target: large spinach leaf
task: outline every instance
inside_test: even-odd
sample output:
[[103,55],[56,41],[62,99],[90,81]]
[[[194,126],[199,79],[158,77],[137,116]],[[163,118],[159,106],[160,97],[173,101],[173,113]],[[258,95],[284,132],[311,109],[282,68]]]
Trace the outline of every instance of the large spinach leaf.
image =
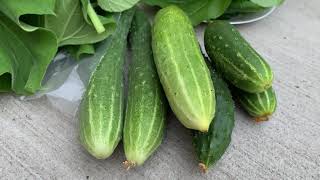
[[2,84],[0,87],[0,91],[7,91],[10,85],[13,91],[19,94],[28,94],[36,92],[41,86],[41,82],[49,63],[50,63],[57,51],[57,43],[55,35],[51,32],[42,28],[38,28],[31,32],[25,31],[13,21],[5,16],[6,15],[0,13],[0,65],[0,83]]
[[197,25],[203,21],[217,18],[223,14],[229,6],[231,2],[231,0],[142,0],[146,3],[150,5],[164,7],[171,5],[176,5],[178,6],[186,12],[190,18],[193,24],[193,25]]
[[37,29],[37,27],[34,27],[29,24],[25,22],[20,20],[20,17],[24,15],[26,16],[35,15],[45,15],[49,14],[54,15],[55,1],[57,0],[0,0],[0,12],[1,12],[13,21],[17,23],[20,27],[27,31],[33,31]]
[[100,7],[105,10],[111,12],[121,12],[125,10],[129,9],[139,2],[141,0],[97,0]]
[[249,0],[256,4],[263,7],[269,7],[278,6],[284,2],[284,0]]
[[233,0],[229,7],[225,13],[225,15],[235,15],[243,13],[253,13],[261,11],[266,9],[267,8],[258,5],[254,3],[249,0]]
[[109,36],[115,30],[116,24],[114,19],[111,14],[108,16],[104,17],[103,22],[105,30],[99,34],[94,27],[87,23],[82,13],[81,4],[79,0],[57,0],[56,2],[55,15],[46,15],[45,18],[44,27],[50,30],[56,34],[59,44],[59,46],[70,45],[92,44],[103,40]]

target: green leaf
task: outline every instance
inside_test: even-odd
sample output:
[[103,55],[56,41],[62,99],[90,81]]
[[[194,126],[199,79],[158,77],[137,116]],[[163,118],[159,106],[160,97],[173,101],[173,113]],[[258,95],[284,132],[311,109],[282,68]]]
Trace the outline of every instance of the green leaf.
[[1,76],[0,77],[0,92],[7,92],[11,91],[11,75],[8,73],[6,73]]
[[33,31],[37,30],[37,27],[35,27],[23,21],[22,22],[20,18],[21,16],[40,15],[50,15],[48,14],[54,15],[55,1],[57,0],[0,0],[0,11],[8,17],[13,21],[17,23],[20,27],[27,31]]
[[214,19],[217,18],[223,14],[229,6],[231,2],[231,0],[145,0],[142,2],[144,2],[150,5],[164,7],[171,5],[176,5],[182,9],[187,13],[191,20],[193,24],[193,25],[197,25],[206,20]]
[[141,0],[96,0],[98,1],[98,5],[103,9],[110,12],[121,12],[125,10],[129,9],[138,3]]
[[104,25],[105,31],[99,34],[94,27],[87,23],[84,17],[81,9],[81,5],[79,0],[57,0],[56,5],[55,11],[56,15],[46,15],[45,18],[44,27],[50,30],[56,34],[59,44],[59,46],[70,45],[92,44],[101,41],[105,39],[114,32],[116,25],[114,18],[111,15],[104,17]]
[[90,55],[94,55],[95,53],[95,49],[93,45],[91,44],[84,44],[86,45],[74,46],[67,46],[66,49],[76,60],[79,60],[83,57],[81,56]]
[[249,0],[256,4],[263,7],[270,7],[277,6],[281,5],[284,1],[285,0]]
[[3,84],[0,91],[8,90],[8,86],[10,85],[12,90],[18,94],[29,94],[34,93],[41,87],[41,83],[47,68],[57,51],[57,44],[55,35],[51,32],[42,28],[38,28],[31,32],[28,32],[24,30],[18,25],[16,23],[0,13],[0,65],[0,83]]
[[249,0],[233,0],[231,4],[226,12],[226,14],[230,14],[245,13],[253,13],[261,11],[267,9],[265,8],[260,6],[254,3]]

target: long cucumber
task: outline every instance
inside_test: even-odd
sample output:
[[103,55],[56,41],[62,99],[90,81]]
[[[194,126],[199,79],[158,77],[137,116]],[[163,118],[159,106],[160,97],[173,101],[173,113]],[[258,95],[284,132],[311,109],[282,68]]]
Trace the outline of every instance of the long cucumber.
[[127,159],[124,163],[128,170],[131,167],[142,165],[153,153],[161,143],[164,135],[167,104],[156,69],[153,58],[151,43],[151,26],[146,16],[143,12],[137,11],[133,21],[130,36],[130,42],[132,53],[132,62],[129,69],[129,77],[128,98],[125,121],[124,128],[124,138],[123,138],[125,153]]
[[121,14],[117,29],[111,38],[108,48],[106,50],[106,55],[101,61],[92,75],[80,106],[80,139],[82,144],[90,154],[99,159],[106,159],[111,155],[121,139],[123,123],[124,111],[124,75],[123,75],[127,42],[127,37],[131,24],[135,9],[131,9]]
[[203,57],[192,25],[187,15],[182,10],[175,6],[169,6],[159,11],[155,18],[152,35],[153,37],[152,44],[157,70],[163,87],[170,105],[176,116],[185,127],[205,132],[207,131],[215,113],[215,102],[214,89],[210,74]]
[[197,156],[200,162],[199,165],[201,171],[206,172],[210,166],[214,165],[223,155],[228,147],[231,141],[231,137],[234,126],[235,117],[234,116],[234,103],[228,86],[220,76],[212,69],[211,75],[214,83],[215,89],[215,94],[217,102],[216,111],[216,115],[210,126],[209,131],[206,133],[196,131],[194,134],[193,143],[196,150]]

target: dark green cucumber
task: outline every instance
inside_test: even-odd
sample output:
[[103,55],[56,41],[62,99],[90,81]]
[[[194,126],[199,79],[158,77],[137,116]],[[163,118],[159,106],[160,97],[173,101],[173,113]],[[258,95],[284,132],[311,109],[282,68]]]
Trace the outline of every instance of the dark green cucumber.
[[207,131],[215,113],[215,104],[214,89],[210,74],[200,50],[196,36],[192,25],[187,15],[182,10],[175,6],[169,6],[159,11],[155,18],[153,29],[153,40],[152,40],[155,62],[161,82],[171,107],[177,117],[185,127],[206,132]]
[[123,76],[127,41],[127,37],[135,10],[131,9],[121,14],[117,29],[111,38],[107,51],[108,52],[98,65],[92,75],[80,106],[80,139],[82,144],[90,154],[99,159],[105,159],[111,155],[119,142],[121,138],[122,132],[124,112],[124,74]]
[[277,105],[277,100],[275,92],[272,87],[267,90],[261,93],[249,93],[239,90],[233,90],[234,93],[241,105],[250,115],[254,117],[254,118],[257,122],[266,121],[268,120],[271,115],[275,112]]
[[142,12],[138,11],[135,16],[132,25],[130,36],[130,41],[132,52],[132,62],[129,69],[129,77],[128,98],[124,128],[124,135],[123,139],[125,154],[127,159],[124,163],[128,169],[134,166],[143,164],[153,153],[161,143],[164,135],[167,106],[165,97],[156,69],[153,58],[151,43],[151,26],[146,15]]
[[234,120],[235,122],[234,113],[234,103],[230,92],[227,85],[221,77],[217,73],[212,70],[212,78],[214,83],[216,100],[217,102],[216,109],[216,113],[215,117],[210,126],[209,131],[205,133],[197,131],[194,134],[193,142],[196,152],[198,158],[200,162],[199,165],[201,171],[206,172],[209,167],[213,165],[222,157],[229,145],[231,141],[231,137],[234,126]]
[[225,78],[235,86],[238,88],[251,93],[255,93],[262,92],[268,89],[272,85],[273,77],[273,72],[268,64],[250,45],[241,35],[234,26],[225,21],[214,21],[209,24],[205,32],[205,46],[208,54],[211,59],[214,63],[218,71],[223,74],[224,78]]

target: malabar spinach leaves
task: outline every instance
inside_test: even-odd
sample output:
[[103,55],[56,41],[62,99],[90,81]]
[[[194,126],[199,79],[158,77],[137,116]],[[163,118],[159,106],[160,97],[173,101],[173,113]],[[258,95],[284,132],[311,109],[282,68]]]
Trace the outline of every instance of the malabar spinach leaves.
[[138,3],[141,0],[97,0],[99,6],[103,9],[110,12],[121,12],[125,10],[129,9]]
[[109,36],[115,30],[116,24],[114,19],[111,15],[104,17],[103,23],[104,31],[99,34],[94,27],[86,22],[81,9],[81,5],[79,0],[57,0],[56,5],[55,11],[56,15],[46,15],[45,18],[44,27],[50,30],[56,34],[59,46],[68,45],[73,45],[90,44],[98,42],[103,40]]
[[24,30],[13,21],[2,14],[0,14],[0,64],[0,84],[4,84],[0,91],[7,91],[9,85],[13,91],[19,94],[28,94],[35,93],[41,86],[41,81],[49,64],[57,52],[57,43],[55,35],[48,30],[41,28],[37,28],[37,30],[30,32]]
[[146,0],[142,1],[150,5],[164,7],[171,5],[176,5],[178,6],[186,12],[189,16],[193,24],[193,25],[197,25],[203,21],[217,18],[223,14],[229,6],[231,2],[231,0]]
[[[41,88],[41,83],[48,66],[58,51],[58,47],[69,45],[74,46],[78,54],[85,53],[93,53],[92,44],[104,40],[114,31],[116,24],[112,14],[105,12],[104,16],[98,15],[98,20],[101,24],[103,30],[99,29],[99,26],[91,24],[92,16],[90,16],[90,22],[86,21],[86,17],[83,14],[80,0],[0,0],[0,87],[0,92],[13,91],[18,94],[28,95],[34,93]],[[88,14],[95,13],[93,8],[85,9]],[[87,7],[93,7],[89,0],[88,1]]]

